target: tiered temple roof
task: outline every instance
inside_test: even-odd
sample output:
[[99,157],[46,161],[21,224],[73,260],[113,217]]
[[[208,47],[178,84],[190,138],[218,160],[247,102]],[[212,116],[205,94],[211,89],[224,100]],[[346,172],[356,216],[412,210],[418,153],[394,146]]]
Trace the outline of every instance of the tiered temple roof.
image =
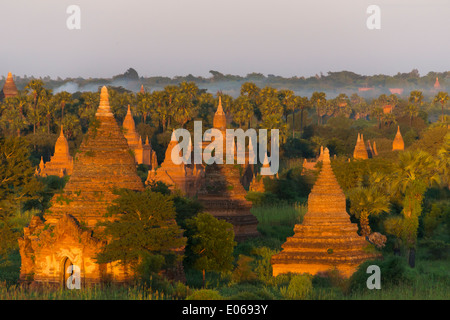
[[93,226],[106,213],[106,209],[116,197],[113,193],[112,188],[123,188],[142,191],[144,187],[137,173],[134,157],[121,130],[110,109],[107,88],[103,87],[101,91],[100,105],[94,122],[90,127],[80,147],[75,160],[72,174],[64,189],[63,196],[71,203],[67,206],[66,201],[58,201],[57,194],[52,200],[51,213],[45,213],[45,219],[50,223],[56,223],[64,212],[72,215],[89,226]]
[[358,136],[356,145],[354,150],[353,157],[355,159],[368,159],[369,157],[364,141],[363,135],[358,133]]
[[315,274],[336,268],[345,276],[350,276],[363,261],[377,256],[364,250],[369,243],[361,236],[357,235],[358,225],[350,223],[350,217],[346,211],[346,201],[345,196],[335,177],[331,167],[328,149],[325,149],[322,168],[318,178],[308,198],[308,211],[304,217],[302,224],[294,225],[294,236],[288,238],[282,246],[283,250],[278,254],[274,255],[271,260],[274,276],[283,273],[306,273]]
[[0,100],[2,100],[5,98],[13,97],[18,95],[18,90],[16,86],[11,72],[9,72],[7,76],[6,81],[1,91],[0,92]]
[[[45,222],[35,215],[28,227],[24,228],[24,236],[19,239],[19,245],[22,263],[20,277],[21,281],[33,281],[37,283],[51,283],[65,285],[67,273],[66,268],[73,264],[80,268],[82,285],[101,282],[108,279],[117,282],[125,282],[131,280],[132,272],[122,265],[115,263],[100,265],[96,262],[96,256],[107,242],[101,235],[96,222],[116,219],[116,217],[105,217],[107,209],[118,196],[112,190],[123,188],[141,191],[144,187],[137,173],[135,161],[125,138],[110,109],[107,90],[104,86],[101,91],[100,103],[94,121],[90,126],[75,159],[72,175],[61,193],[55,194],[51,201],[51,209],[44,213]],[[66,147],[61,143],[62,149]]]
[[394,151],[397,150],[404,150],[404,142],[398,125],[398,129],[395,137],[393,142],[393,146],[392,150]]
[[[205,210],[217,218],[225,220],[233,225],[235,236],[237,240],[241,240],[258,235],[257,226],[258,222],[256,218],[250,211],[252,204],[245,198],[247,193],[241,183],[241,179],[239,169],[233,164],[217,164],[206,165],[204,182],[198,193],[198,199],[204,205]],[[214,127],[222,132],[224,140],[224,146],[226,146],[226,115],[223,110],[220,97],[219,98],[219,104],[213,120]]]
[[58,176],[71,175],[73,168],[73,159],[70,155],[69,150],[69,146],[67,140],[64,135],[63,131],[63,127],[61,124],[61,130],[60,135],[56,142],[54,155],[52,156],[50,161],[44,164],[42,158],[39,166],[38,173],[41,176],[57,175]]

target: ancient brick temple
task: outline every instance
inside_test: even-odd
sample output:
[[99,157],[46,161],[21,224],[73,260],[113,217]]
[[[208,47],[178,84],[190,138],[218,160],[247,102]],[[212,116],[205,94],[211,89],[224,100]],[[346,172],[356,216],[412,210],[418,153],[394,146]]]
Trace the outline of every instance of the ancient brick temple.
[[130,105],[128,105],[128,110],[125,118],[123,124],[124,134],[130,148],[134,153],[135,158],[137,164],[144,164],[150,166],[155,165],[156,156],[156,152],[152,150],[152,149],[147,136],[145,144],[142,143],[142,139],[136,131],[134,119],[130,109]]
[[165,159],[159,168],[149,170],[146,182],[146,184],[150,184],[153,182],[159,181],[168,185],[171,190],[178,190],[188,197],[192,197],[196,196],[197,192],[200,188],[203,181],[205,172],[202,164],[183,164],[185,163],[175,164],[172,160],[172,156],[171,156],[173,149],[178,143],[173,131],[171,139],[165,153]]
[[304,217],[302,224],[295,225],[293,236],[288,238],[282,246],[283,250],[272,257],[271,261],[274,276],[284,273],[307,273],[314,274],[336,268],[345,276],[350,276],[363,261],[377,257],[377,255],[363,250],[370,243],[357,234],[358,226],[350,222],[350,217],[346,211],[346,201],[345,196],[335,177],[330,164],[329,151],[325,148],[322,168],[318,178],[308,198],[308,211]]
[[358,133],[357,143],[356,143],[353,155],[354,160],[355,159],[368,159],[369,157],[365,144],[364,140],[363,135]]
[[[211,214],[217,218],[225,220],[233,225],[236,240],[240,240],[258,235],[257,226],[258,222],[256,218],[250,211],[252,203],[245,198],[247,193],[241,183],[240,171],[243,168],[239,165],[229,164],[213,164],[205,166],[205,175],[204,182],[198,193],[198,200],[205,206],[205,211]],[[227,122],[226,115],[222,107],[221,101],[219,98],[219,104],[213,120],[213,126],[222,132],[224,146],[226,146],[226,126]],[[224,155],[226,149],[224,147]]]
[[14,97],[18,95],[18,90],[16,86],[11,72],[9,72],[5,83],[1,91],[0,92],[0,101],[4,99],[5,98]]
[[135,160],[133,155],[122,132],[110,110],[107,90],[104,86],[101,91],[100,106],[75,158],[73,172],[62,193],[54,195],[51,201],[51,207],[44,215],[44,222],[36,215],[24,230],[24,236],[18,240],[22,262],[20,276],[21,281],[33,281],[39,283],[64,283],[68,275],[66,271],[68,266],[73,265],[80,267],[82,284],[98,283],[107,280],[118,282],[126,282],[131,276],[127,269],[116,263],[101,265],[97,264],[94,258],[106,243],[105,239],[99,238],[96,223],[107,219],[112,220],[116,217],[104,218],[107,208],[117,196],[113,192],[113,188],[125,188],[133,190],[143,190],[144,186],[137,174]]
[[393,146],[392,150],[394,151],[397,150],[404,150],[404,142],[398,125],[398,129],[395,137],[393,142]]
[[65,175],[71,175],[73,168],[73,159],[70,155],[69,150],[69,146],[67,140],[64,135],[63,130],[63,126],[61,126],[61,130],[60,135],[56,142],[55,147],[55,151],[49,162],[44,163],[41,157],[41,162],[36,172],[39,175],[45,177],[51,175],[55,175],[61,177]]

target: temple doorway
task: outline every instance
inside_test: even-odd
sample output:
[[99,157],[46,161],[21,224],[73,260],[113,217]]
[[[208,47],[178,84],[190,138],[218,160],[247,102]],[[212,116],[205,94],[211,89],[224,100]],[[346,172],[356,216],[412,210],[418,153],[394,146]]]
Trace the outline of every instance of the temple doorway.
[[74,272],[73,267],[69,269],[69,267],[73,265],[73,264],[69,258],[67,257],[63,259],[62,270],[62,285],[64,289],[67,289],[67,280],[72,276]]

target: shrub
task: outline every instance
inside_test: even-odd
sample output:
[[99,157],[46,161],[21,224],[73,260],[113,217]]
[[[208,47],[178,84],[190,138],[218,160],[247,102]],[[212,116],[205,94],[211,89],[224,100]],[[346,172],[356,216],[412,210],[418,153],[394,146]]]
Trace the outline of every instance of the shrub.
[[420,247],[423,247],[427,249],[427,256],[432,259],[434,260],[445,259],[449,256],[450,252],[450,244],[443,241],[442,240],[424,239],[419,244]]
[[306,299],[311,293],[313,288],[311,276],[307,274],[300,274],[292,277],[287,288],[285,287],[280,288],[280,292],[285,299],[296,300]]
[[223,300],[223,298],[217,290],[205,289],[201,289],[199,290],[195,290],[193,293],[186,297],[186,300]]
[[413,274],[408,269],[406,260],[404,258],[396,256],[392,256],[383,261],[367,261],[360,265],[355,273],[350,277],[349,290],[350,292],[361,291],[367,288],[367,280],[370,274],[367,274],[367,268],[371,265],[377,265],[380,267],[381,277],[381,287],[387,287],[394,286],[405,283],[407,284],[411,283]]
[[251,263],[254,259],[250,257],[243,255],[239,255],[239,257],[237,263],[238,264],[232,274],[232,280],[236,282],[253,282],[257,280],[257,276],[256,274],[252,269]]

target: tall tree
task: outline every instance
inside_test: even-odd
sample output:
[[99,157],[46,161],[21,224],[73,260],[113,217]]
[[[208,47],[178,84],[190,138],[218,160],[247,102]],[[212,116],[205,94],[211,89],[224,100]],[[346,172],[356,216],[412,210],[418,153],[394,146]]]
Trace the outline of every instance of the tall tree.
[[318,125],[322,124],[322,118],[326,111],[325,109],[326,105],[326,94],[323,92],[316,92],[318,91],[314,92],[313,93],[310,100],[313,105],[315,106],[318,119]]
[[360,222],[361,232],[364,237],[368,237],[371,233],[371,229],[369,223],[369,217],[374,215],[378,215],[384,212],[388,212],[390,204],[389,201],[389,197],[379,191],[379,189],[372,187],[358,187],[351,190],[349,194],[350,206],[350,213],[356,217],[359,218]]
[[233,251],[235,246],[233,226],[229,223],[225,221],[217,219],[210,214],[206,213],[199,213],[196,217],[187,220],[188,244],[189,251],[192,252],[195,268],[202,271],[203,277],[203,285],[205,288],[205,271],[215,271],[219,272],[230,271],[233,267]]
[[440,103],[442,108],[442,122],[444,122],[444,107],[450,98],[447,92],[443,92],[441,91],[440,93],[439,91],[435,97],[434,96],[433,103]]
[[108,215],[118,218],[114,221],[102,222],[98,225],[104,227],[104,235],[110,239],[104,250],[96,256],[99,263],[106,263],[117,261],[126,266],[138,270],[149,256],[156,256],[163,257],[163,262],[168,263],[173,260],[175,255],[175,250],[186,244],[186,239],[182,235],[182,231],[175,221],[176,215],[175,208],[171,197],[157,192],[153,192],[148,189],[142,192],[137,192],[124,189],[116,191],[119,196],[108,209]]
[[392,164],[392,173],[386,176],[391,195],[399,195],[402,200],[403,208],[402,213],[403,217],[402,224],[402,233],[404,242],[408,245],[410,251],[409,258],[409,263],[411,267],[415,267],[415,248],[419,223],[419,217],[422,212],[422,202],[424,198],[425,191],[434,184],[440,182],[439,172],[435,160],[427,153],[423,151],[411,152],[407,151],[399,154],[399,160]]

